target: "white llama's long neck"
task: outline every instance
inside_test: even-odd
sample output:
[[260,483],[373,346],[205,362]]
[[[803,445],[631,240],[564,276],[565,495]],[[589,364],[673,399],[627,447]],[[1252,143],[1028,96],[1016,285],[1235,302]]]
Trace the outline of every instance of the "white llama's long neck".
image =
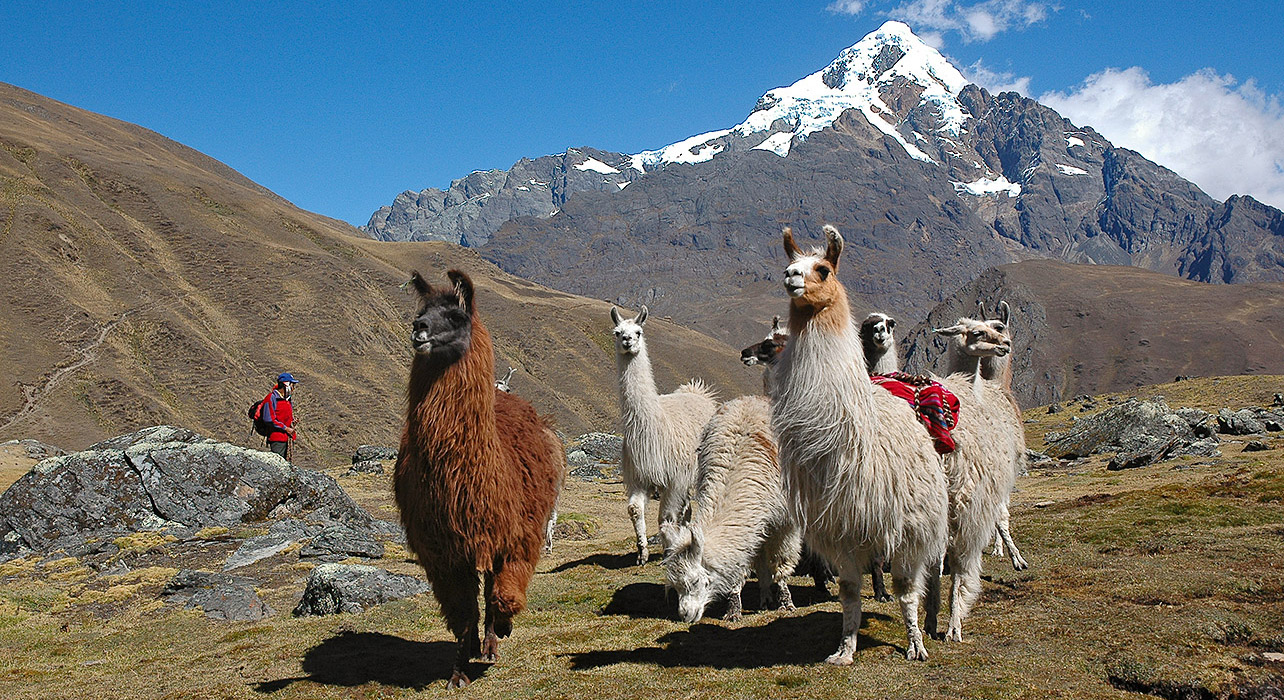
[[944,376],[959,373],[973,375],[977,374],[980,364],[980,358],[966,354],[956,340],[951,339],[945,357]]
[[630,355],[617,353],[617,362],[619,377],[619,391],[622,422],[627,426],[639,422],[646,422],[657,419],[660,413],[659,395],[655,384],[651,365],[645,342],[639,341],[637,354]]
[[868,362],[868,372],[871,374],[889,374],[899,371],[899,366],[894,344],[880,354],[876,354],[873,358],[866,358]]

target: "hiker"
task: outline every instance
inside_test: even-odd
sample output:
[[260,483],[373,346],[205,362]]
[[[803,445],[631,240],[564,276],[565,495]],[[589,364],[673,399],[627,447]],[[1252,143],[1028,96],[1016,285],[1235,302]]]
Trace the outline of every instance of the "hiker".
[[289,459],[289,442],[297,438],[293,425],[292,393],[297,380],[288,371],[277,376],[277,385],[263,400],[256,404],[255,431],[265,436],[268,448],[284,458]]

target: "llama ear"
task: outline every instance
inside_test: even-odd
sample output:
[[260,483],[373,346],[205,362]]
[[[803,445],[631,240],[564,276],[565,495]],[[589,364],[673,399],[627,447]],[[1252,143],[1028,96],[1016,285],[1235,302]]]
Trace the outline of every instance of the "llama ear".
[[826,235],[827,243],[825,258],[833,267],[836,272],[838,268],[839,258],[843,249],[844,241],[842,237],[834,226],[828,224],[824,226],[823,230]]
[[669,543],[670,549],[674,552],[680,551],[692,544],[692,534],[690,529],[685,526],[670,522],[665,522],[660,528],[662,538]]
[[412,285],[421,296],[425,296],[432,292],[431,286],[420,274],[418,271],[412,271],[412,275],[407,284]]
[[697,557],[701,557],[704,539],[703,529],[698,525],[693,524],[688,527],[691,551]]
[[894,329],[896,325],[896,319],[889,317],[885,317],[885,324],[888,330],[890,331]]
[[784,328],[781,316],[773,316],[772,326],[771,330],[772,334],[777,334],[781,332]]
[[611,320],[615,326],[619,326],[622,321],[621,317],[617,308],[613,304],[610,313]]
[[784,250],[791,261],[801,256],[802,252],[795,243],[791,227],[786,227],[782,230]]
[[966,332],[966,328],[961,323],[953,326],[945,328],[937,328],[933,329],[934,333],[947,336],[956,336]]
[[1010,311],[1010,307],[1006,301],[1000,301],[999,308],[999,320],[1006,325],[1009,323]]
[[473,310],[474,288],[472,281],[466,274],[459,270],[449,270],[447,275],[453,286],[460,305],[463,309],[471,314]]
[[643,305],[640,313],[634,321],[640,326],[645,324],[649,314],[649,310],[647,306]]
[[977,305],[978,315],[979,313],[978,320],[983,321],[988,320],[985,308],[985,304],[983,300],[978,300]]

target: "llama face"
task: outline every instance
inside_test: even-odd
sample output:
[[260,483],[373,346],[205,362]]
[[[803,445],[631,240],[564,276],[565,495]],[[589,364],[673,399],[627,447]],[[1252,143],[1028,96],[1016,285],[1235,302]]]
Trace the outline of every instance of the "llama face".
[[462,273],[453,270],[448,273],[453,284],[451,288],[433,288],[416,272],[412,278],[412,282],[421,295],[421,309],[412,323],[411,341],[416,356],[448,364],[459,360],[467,351],[470,345],[472,330],[472,308],[473,290],[471,281]]
[[634,319],[623,319],[616,308],[612,307],[611,314],[612,321],[615,325],[613,331],[617,353],[621,355],[631,356],[639,354],[645,347],[642,327],[648,316],[648,308],[644,305],[639,315]]
[[677,593],[679,617],[690,624],[700,620],[711,598],[711,578],[702,561],[702,534],[696,526],[668,526],[668,538],[672,546],[666,557],[666,579]]
[[845,296],[836,275],[843,242],[842,238],[834,227],[826,225],[824,229],[827,237],[827,247],[823,252],[818,250],[805,253],[795,245],[791,229],[784,229],[784,247],[791,260],[784,273],[784,286],[794,306],[818,311],[831,305]]
[[961,317],[954,326],[933,331],[939,334],[953,337],[965,354],[974,357],[1002,357],[1011,353],[1011,339],[1007,336],[1007,325],[1000,320],[980,321]]
[[894,331],[896,319],[881,313],[872,313],[861,324],[861,334],[862,340],[874,348],[884,352],[891,349],[895,342]]
[[747,366],[753,366],[759,364],[770,366],[774,363],[786,345],[788,338],[788,331],[780,317],[776,315],[773,319],[772,329],[763,340],[744,348],[741,353],[741,361]]

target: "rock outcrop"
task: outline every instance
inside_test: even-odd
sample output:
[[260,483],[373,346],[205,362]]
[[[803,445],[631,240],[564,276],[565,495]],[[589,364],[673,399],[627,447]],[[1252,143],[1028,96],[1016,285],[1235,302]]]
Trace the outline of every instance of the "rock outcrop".
[[1209,422],[1211,415],[1198,409],[1183,408],[1172,411],[1162,397],[1152,400],[1129,400],[1078,422],[1064,433],[1047,433],[1045,455],[1058,459],[1076,459],[1095,454],[1115,453],[1107,468],[1114,470],[1144,466],[1160,460],[1183,455],[1213,456],[1217,454],[1220,441]]

